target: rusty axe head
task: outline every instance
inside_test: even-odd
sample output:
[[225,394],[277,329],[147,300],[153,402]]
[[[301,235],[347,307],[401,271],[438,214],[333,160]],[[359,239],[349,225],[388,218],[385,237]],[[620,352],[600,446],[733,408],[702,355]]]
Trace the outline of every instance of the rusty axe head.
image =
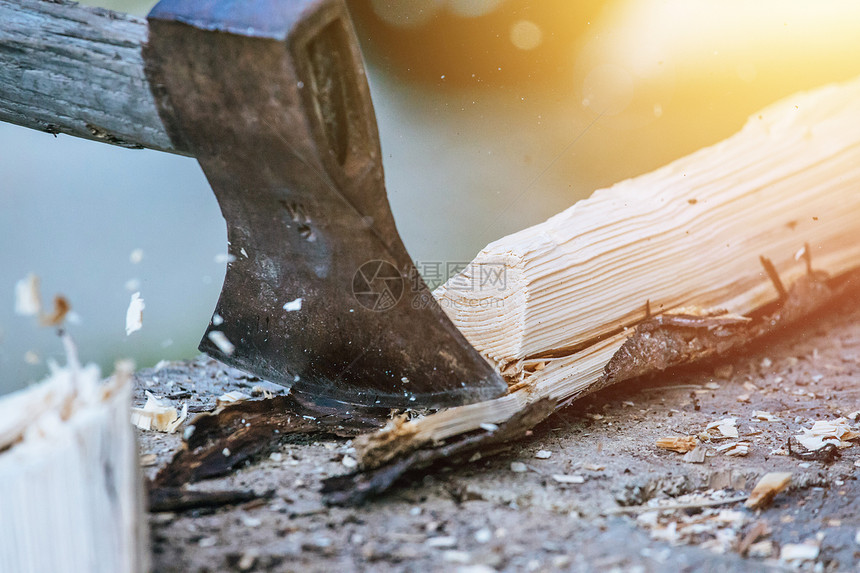
[[149,14],[150,38],[144,50],[148,76],[164,123],[173,140],[194,153],[216,195],[227,223],[230,259],[220,300],[199,348],[224,362],[285,385],[315,401],[386,407],[442,407],[492,398],[506,391],[503,380],[447,318],[416,271],[398,234],[386,195],[376,121],[355,34],[342,0],[162,0]]

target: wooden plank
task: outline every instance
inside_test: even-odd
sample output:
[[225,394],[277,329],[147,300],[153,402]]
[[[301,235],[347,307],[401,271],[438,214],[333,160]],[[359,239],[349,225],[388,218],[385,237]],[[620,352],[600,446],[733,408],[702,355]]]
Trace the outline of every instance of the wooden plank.
[[142,147],[185,155],[189,154],[172,144],[161,122],[145,74],[141,48],[149,36],[146,21],[126,15],[102,9],[81,7],[67,1],[21,0],[0,0],[0,120],[53,134],[66,134],[132,148]]

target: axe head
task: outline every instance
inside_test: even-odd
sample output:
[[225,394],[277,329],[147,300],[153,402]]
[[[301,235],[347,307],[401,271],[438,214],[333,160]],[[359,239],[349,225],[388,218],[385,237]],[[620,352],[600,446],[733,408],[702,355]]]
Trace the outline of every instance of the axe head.
[[342,0],[162,0],[149,14],[150,38],[144,50],[148,76],[163,122],[174,141],[193,151],[214,191],[227,224],[230,258],[220,300],[199,348],[226,363],[287,386],[317,403],[388,407],[442,407],[495,398],[507,389],[496,370],[469,344],[440,308],[414,267],[398,234],[386,195],[376,121],[355,34]]

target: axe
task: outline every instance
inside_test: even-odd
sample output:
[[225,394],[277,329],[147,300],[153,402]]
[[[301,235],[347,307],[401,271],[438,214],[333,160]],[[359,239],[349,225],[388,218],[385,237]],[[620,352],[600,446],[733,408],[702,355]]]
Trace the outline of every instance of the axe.
[[[148,14],[149,37],[142,49],[145,74],[160,124],[152,127],[168,139],[168,147],[196,157],[214,191],[227,225],[230,260],[219,301],[199,348],[220,361],[285,386],[305,400],[333,407],[445,407],[495,398],[508,388],[496,370],[472,347],[444,313],[417,272],[399,236],[386,195],[377,125],[357,41],[343,0],[163,0]],[[87,123],[91,137],[114,143],[124,142]]]

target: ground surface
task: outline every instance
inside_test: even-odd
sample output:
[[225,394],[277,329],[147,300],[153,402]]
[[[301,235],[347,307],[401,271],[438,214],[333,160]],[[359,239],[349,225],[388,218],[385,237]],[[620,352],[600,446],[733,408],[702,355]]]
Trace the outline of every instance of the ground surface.
[[[860,294],[843,298],[835,308],[806,323],[747,348],[744,354],[614,387],[583,400],[550,418],[504,454],[411,479],[379,500],[359,508],[326,508],[318,492],[322,478],[349,471],[342,461],[351,454],[349,441],[323,437],[295,437],[275,455],[223,478],[199,484],[200,489],[246,488],[276,491],[269,500],[213,511],[151,514],[155,569],[159,571],[459,571],[474,573],[496,571],[750,571],[763,570],[860,571],[860,440],[831,462],[785,456],[786,440],[817,420],[831,420],[860,411]],[[138,374],[136,405],[142,405],[144,388],[196,409],[214,406],[215,397],[234,388],[249,394],[257,382],[202,358],[193,364],[173,363]],[[700,434],[710,422],[735,417],[740,439],[751,443],[747,457],[729,457],[715,448],[738,439],[723,438],[713,429],[714,440],[705,444],[710,454],[702,464],[683,462],[683,455],[655,448],[660,437]],[[792,485],[765,510],[752,512],[739,502],[711,507],[649,512],[630,506],[663,503],[687,504],[732,499],[749,492],[759,476],[772,471],[793,472]],[[179,443],[179,436],[144,431],[140,435],[141,454],[156,454],[157,463],[145,469],[151,476]],[[812,559],[789,561],[780,558],[780,550],[817,553]],[[758,420],[754,411],[767,411],[779,421]]]

